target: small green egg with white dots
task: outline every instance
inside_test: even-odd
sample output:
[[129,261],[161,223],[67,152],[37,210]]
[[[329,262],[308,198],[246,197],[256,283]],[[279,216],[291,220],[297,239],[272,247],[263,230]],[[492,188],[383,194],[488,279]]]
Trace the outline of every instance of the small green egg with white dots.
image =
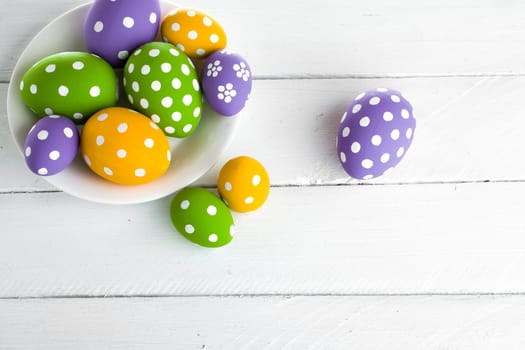
[[148,116],[162,129],[167,136],[179,138],[184,138],[191,135],[196,129],[201,118],[203,98],[196,70],[190,58],[178,48],[168,43],[158,42],[152,42],[139,47],[128,59],[124,68],[124,88],[129,101],[135,109]]
[[178,192],[172,200],[170,211],[171,217],[173,224],[179,233],[187,239],[192,242],[202,246],[211,248],[220,247],[230,243],[234,234],[234,223],[232,215],[229,209],[219,198],[209,191],[205,189],[197,187],[188,187]]
[[20,82],[20,90],[23,101],[37,116],[42,117],[48,115],[61,115],[69,118],[78,124],[84,123],[92,114],[101,109],[115,105],[117,101],[117,77],[111,66],[98,56],[84,52],[62,52],[45,57],[40,60],[27,70]]

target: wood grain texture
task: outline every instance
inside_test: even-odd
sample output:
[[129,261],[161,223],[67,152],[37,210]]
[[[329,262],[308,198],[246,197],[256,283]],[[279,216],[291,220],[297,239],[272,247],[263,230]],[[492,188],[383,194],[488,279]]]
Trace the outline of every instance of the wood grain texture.
[[464,350],[495,349],[517,350],[522,348],[525,337],[523,330],[525,323],[522,313],[525,303],[524,296],[440,296],[378,297],[242,297],[93,299],[0,300],[0,347],[7,349],[127,349],[225,349],[260,349],[271,350],[292,349],[399,350],[414,349],[429,350],[460,349]]
[[346,186],[274,188],[265,207],[254,213],[235,216],[237,234],[232,244],[217,250],[204,249],[188,242],[173,229],[169,217],[169,198],[146,204],[122,207],[96,204],[75,199],[62,193],[0,195],[0,209],[3,217],[0,253],[0,297],[142,295],[314,294],[355,293],[525,293],[525,280],[516,277],[525,274],[525,242],[523,238],[525,223],[520,219],[525,201],[523,195],[524,183],[482,183],[475,184],[408,185],[404,186]]

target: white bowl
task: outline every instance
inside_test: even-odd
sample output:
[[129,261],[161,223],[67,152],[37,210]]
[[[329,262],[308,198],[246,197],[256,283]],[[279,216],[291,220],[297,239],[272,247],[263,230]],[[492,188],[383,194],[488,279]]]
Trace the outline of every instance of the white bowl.
[[[169,195],[191,184],[211,168],[233,139],[240,116],[222,117],[215,112],[204,102],[203,115],[198,128],[190,137],[183,139],[170,139],[172,154],[172,161],[169,169],[163,176],[152,182],[137,186],[125,186],[109,182],[93,173],[78,156],[70,166],[61,173],[43,178],[59,189],[76,197],[96,202],[116,204],[129,204],[150,201]],[[91,4],[85,4],[63,14],[51,22],[36,35],[21,55],[13,71],[8,92],[7,110],[10,129],[22,157],[25,138],[31,127],[38,119],[23,103],[18,87],[23,74],[37,61],[51,54],[66,51],[85,51],[82,32],[84,20]],[[165,0],[160,0],[162,17],[179,6]]]

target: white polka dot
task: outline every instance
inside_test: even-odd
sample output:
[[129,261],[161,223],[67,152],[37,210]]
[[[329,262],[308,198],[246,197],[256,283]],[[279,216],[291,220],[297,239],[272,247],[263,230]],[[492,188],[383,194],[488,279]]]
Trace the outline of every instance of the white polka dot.
[[200,90],[200,86],[198,81],[197,79],[193,79],[192,83],[193,85],[193,87],[195,91],[199,91]]
[[409,114],[408,110],[404,109],[401,111],[401,115],[403,119],[408,119],[410,116],[410,112]]
[[361,110],[362,106],[361,104],[355,104],[352,109],[352,113],[355,114],[359,112]]
[[150,126],[155,130],[159,130],[160,129],[154,122],[150,122]]
[[39,170],[37,171],[39,175],[47,175],[48,173],[48,169],[46,168],[39,168],[41,169],[37,169]]
[[194,30],[192,30],[188,32],[188,38],[191,40],[193,40],[197,39],[198,35],[198,33]]
[[108,175],[109,176],[113,176],[113,172],[110,168],[106,167],[103,168],[104,173]]
[[184,210],[188,209],[190,205],[190,202],[187,200],[183,200],[180,205],[180,208]]
[[123,21],[122,22],[124,26],[124,27],[128,28],[132,28],[134,25],[134,19],[130,17],[124,17]]
[[200,116],[201,112],[201,111],[200,107],[196,107],[193,112],[193,116],[196,118]]
[[131,86],[133,91],[135,92],[139,92],[140,90],[140,86],[138,82],[134,81],[135,82],[132,82]]
[[196,50],[196,54],[200,56],[206,55],[205,54],[206,52],[207,51],[201,48],[200,48]]
[[153,24],[157,22],[157,14],[153,12],[152,12],[149,17],[150,24],[151,23]]
[[347,116],[348,113],[345,111],[341,118],[340,123],[342,123],[346,120]]
[[393,120],[394,117],[392,113],[388,111],[383,114],[383,119],[388,122]]
[[180,55],[179,51],[175,50],[177,49],[172,48],[168,51],[174,56],[178,56]]
[[49,153],[49,158],[52,160],[56,160],[60,158],[60,152],[58,150],[54,150]]
[[395,95],[391,95],[391,100],[396,103],[399,103],[401,100],[399,96]]
[[350,133],[350,129],[349,127],[345,127],[344,129],[343,127],[342,133],[342,137],[344,138],[348,137]]
[[54,113],[52,109],[50,108],[45,108],[45,110],[44,110],[47,116],[48,115],[53,115]]
[[104,27],[104,26],[103,22],[99,21],[97,21],[94,26],[93,29],[94,31],[98,33],[102,31]]
[[379,92],[386,92],[389,90],[386,88],[377,88],[376,90]]
[[208,240],[213,243],[217,242],[218,240],[218,236],[215,234],[211,234],[210,236],[209,234]]
[[151,69],[149,65],[143,65],[141,69],[141,73],[144,75],[148,75],[150,73]]
[[188,15],[186,16],[193,17],[196,15],[196,12],[192,10],[188,10],[186,14]]
[[378,105],[380,103],[381,99],[379,97],[375,96],[373,97],[369,100],[369,104],[372,105]]
[[150,138],[146,138],[148,139],[145,139],[144,143],[145,147],[149,148],[153,148],[154,146],[154,140]]
[[172,81],[172,87],[177,90],[181,88],[182,84],[180,80],[181,79],[175,78]]
[[361,165],[363,168],[368,169],[372,168],[373,166],[374,165],[372,160],[368,159],[364,159],[363,161],[362,159]]
[[254,197],[250,196],[248,197],[246,197],[244,201],[245,204],[252,204],[254,201]]
[[120,123],[117,128],[117,131],[120,133],[125,133],[128,129],[128,124],[126,123]]
[[145,169],[141,168],[137,169],[136,169],[134,173],[136,177],[143,177],[147,174],[146,173]]
[[149,56],[151,57],[155,57],[159,56],[160,52],[160,50],[158,49],[151,49],[148,53]]
[[91,166],[92,164],[90,158],[86,155],[84,153],[83,157],[85,162],[88,166]]
[[361,148],[361,146],[359,142],[356,141],[351,144],[351,152],[355,154],[359,152]]
[[404,151],[404,147],[401,147],[397,150],[396,155],[399,158],[403,156],[405,149]]
[[182,116],[182,114],[180,112],[176,111],[172,113],[171,117],[173,121],[177,122],[181,120]]
[[161,69],[163,73],[167,73],[171,71],[172,67],[170,63],[162,63],[161,65]]
[[393,141],[394,139],[394,141],[399,139],[400,133],[398,129],[395,129],[391,131],[390,135],[392,139]]
[[225,182],[225,183],[224,187],[226,191],[231,191],[232,189],[232,184],[229,182]]
[[217,208],[213,205],[211,205],[207,207],[207,213],[211,216],[215,216],[217,213]]
[[184,133],[188,133],[192,130],[193,126],[190,124],[186,124],[183,128]]
[[205,16],[204,18],[203,16],[203,23],[204,25],[209,27],[210,26],[214,23],[213,22],[210,18]]
[[184,105],[189,106],[192,102],[192,96],[188,94],[183,97],[183,101],[182,99]]
[[344,152],[340,152],[340,160],[344,163],[346,163],[347,160],[346,155]]
[[[46,66],[45,70],[47,73],[51,73],[55,71],[56,69],[56,65],[54,64],[48,64],[50,65]],[[74,65],[73,66],[74,68]]]
[[134,99],[132,95],[129,94],[127,95],[129,102],[133,104],[134,103]]
[[360,119],[359,123],[361,127],[367,127],[370,123],[370,118],[366,116]]
[[101,135],[100,135],[96,137],[96,144],[99,146],[103,145],[105,140],[103,136]]
[[117,154],[118,158],[122,158],[121,159],[126,157],[127,153],[127,151],[123,149],[119,149],[117,152]]
[[186,224],[188,225],[185,225],[185,232],[188,234],[193,234],[195,232],[195,228],[190,224]]
[[142,108],[147,109],[149,106],[149,101],[147,99],[143,98],[140,100],[140,104]]
[[126,50],[122,50],[118,52],[117,57],[122,60],[124,60],[128,58],[129,54],[130,53]]
[[364,92],[360,94],[355,98],[356,101],[362,99],[366,94],[366,92]]
[[179,23],[175,22],[171,25],[171,30],[176,32],[180,30],[180,28],[181,28]]
[[102,121],[101,122],[106,120],[109,116],[107,113],[102,113],[104,114],[100,114],[97,118],[98,121]]
[[27,146],[29,147],[26,147],[25,152],[25,156],[28,157],[31,155],[32,151],[31,147]]
[[186,64],[182,64],[181,66],[181,70],[184,75],[188,76],[190,74],[190,70],[189,68]]
[[129,74],[133,73],[135,67],[133,63],[130,63],[128,66],[128,73],[131,73]]
[[382,143],[382,139],[380,135],[373,135],[371,139],[371,143],[376,146],[378,146]]
[[413,129],[412,128],[408,128],[406,132],[406,137],[407,139],[411,139],[413,133]]
[[164,128],[165,132],[169,134],[173,134],[175,131],[175,129],[173,127],[169,126]]
[[160,120],[161,120],[159,116],[157,114],[153,114],[151,117],[151,118],[153,121],[154,122],[158,124],[159,122],[160,124]]
[[89,93],[91,97],[97,97],[99,96],[101,91],[99,86],[93,86],[92,88],[91,86]]
[[43,141],[47,139],[49,135],[49,134],[47,130],[42,130],[38,132],[37,137],[39,140]]
[[216,34],[211,34],[210,37],[210,42],[213,43],[217,43],[219,40],[219,36]]
[[156,80],[151,83],[151,89],[154,91],[160,91],[161,87],[161,83],[158,81]]
[[64,97],[68,95],[69,94],[69,90],[66,86],[62,85],[58,88],[58,91],[59,95]]
[[184,44],[183,46],[181,43],[178,43],[176,46],[178,49],[184,52],[185,50]]
[[171,107],[173,103],[173,99],[169,96],[167,97],[162,98],[161,102],[162,106],[166,108],[170,108]]
[[68,138],[72,138],[74,134],[73,130],[71,128],[67,127],[66,126],[63,130],[64,135]]
[[380,160],[383,164],[388,162],[390,159],[390,155],[389,153],[385,153],[381,155]]
[[36,94],[38,91],[37,85],[33,84],[30,87],[30,91],[32,94]]
[[261,180],[261,179],[260,175],[256,174],[252,177],[252,182],[253,186],[258,186],[260,184]]
[[81,113],[74,113],[73,116],[74,119],[79,120],[83,118],[83,114]]

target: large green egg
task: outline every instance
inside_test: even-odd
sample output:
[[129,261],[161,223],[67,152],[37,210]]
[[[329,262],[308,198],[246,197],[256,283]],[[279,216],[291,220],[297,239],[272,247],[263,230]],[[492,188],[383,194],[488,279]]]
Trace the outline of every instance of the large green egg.
[[172,221],[175,227],[180,234],[192,242],[205,247],[220,247],[229,243],[232,239],[234,232],[234,222],[230,211],[224,203],[219,198],[209,191],[205,189],[197,187],[188,187],[178,192],[172,200],[170,211]]
[[48,115],[60,115],[65,116],[77,123],[83,123],[94,113],[101,109],[115,105],[117,100],[117,77],[111,66],[105,61],[99,57],[85,52],[62,52],[45,57],[33,65],[24,75],[20,85],[20,89],[23,101],[34,113],[41,117]]
[[192,62],[187,55],[176,47],[168,43],[158,42],[152,42],[139,47],[129,58],[124,69],[124,86],[128,99],[135,109],[150,117],[164,131],[167,136],[182,138],[189,136],[195,131],[200,121],[202,110],[202,95],[196,70]]

